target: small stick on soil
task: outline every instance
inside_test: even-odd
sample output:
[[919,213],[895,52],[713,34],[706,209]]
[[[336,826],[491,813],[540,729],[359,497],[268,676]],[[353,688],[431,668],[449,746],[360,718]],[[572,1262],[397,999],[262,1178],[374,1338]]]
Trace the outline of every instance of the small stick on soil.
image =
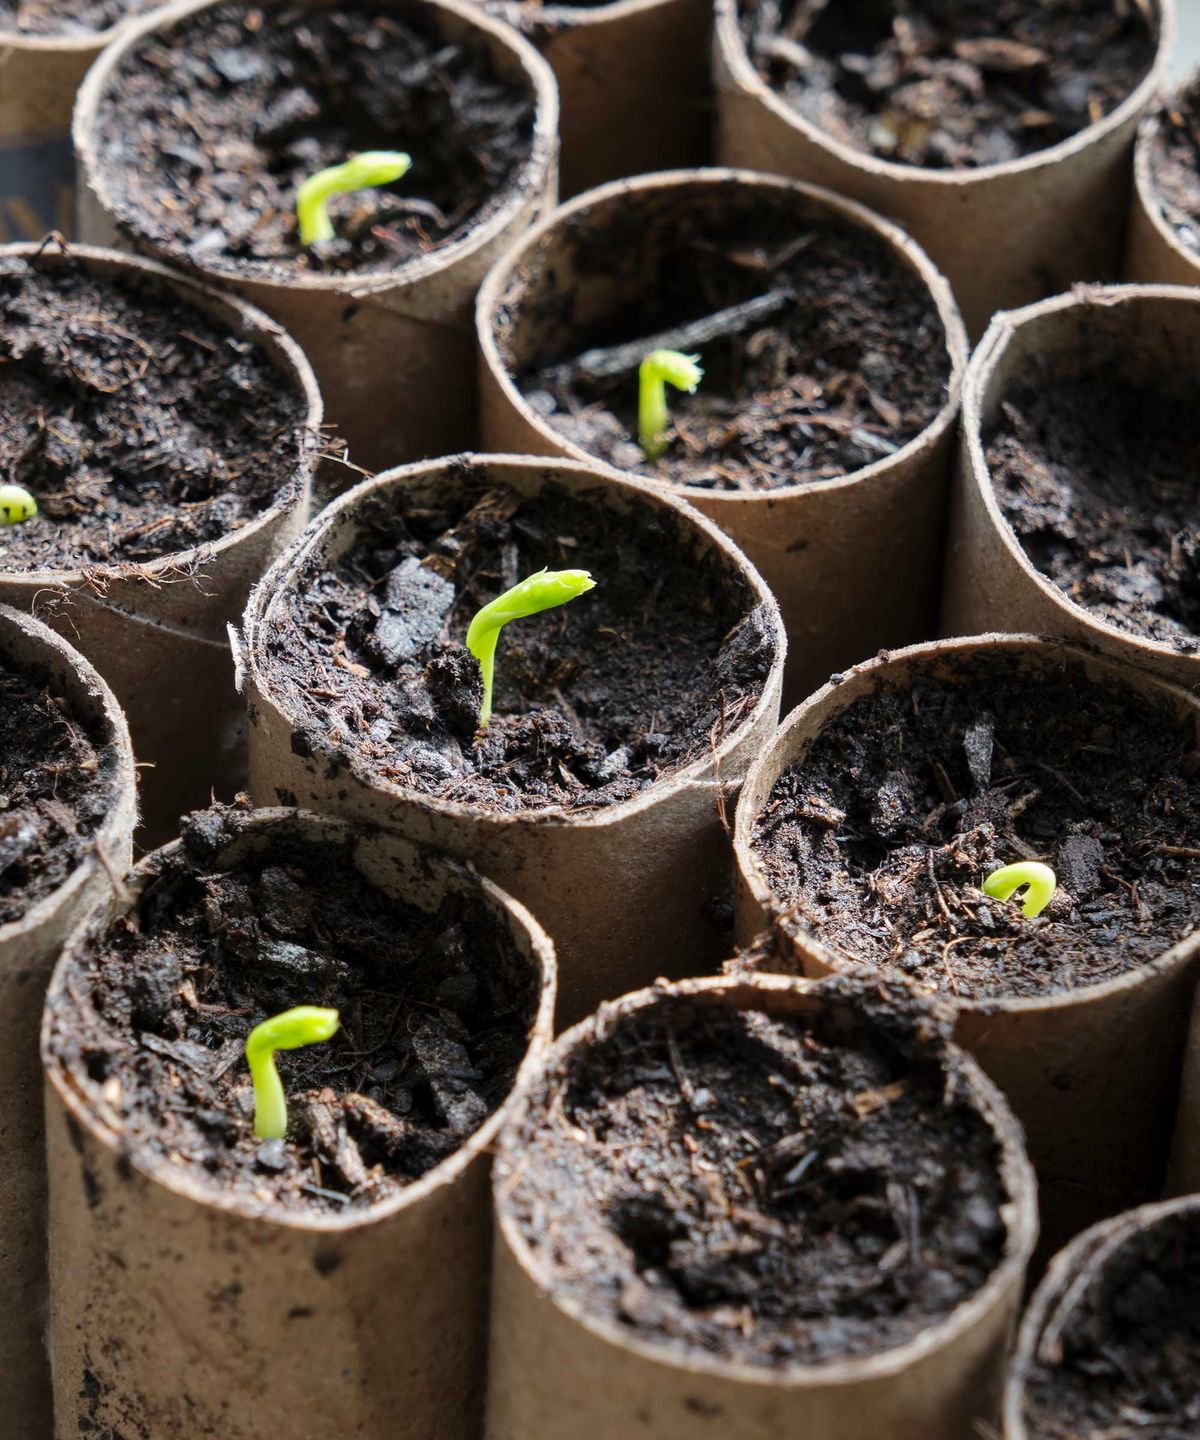
[[609,378],[637,370],[646,355],[656,349],[688,352],[720,338],[740,333],[751,325],[780,311],[795,297],[791,290],[780,289],[731,306],[695,320],[645,338],[610,347],[599,347],[584,352],[574,359],[548,368],[541,373],[548,382],[564,384],[581,375],[591,379]]
[[100,841],[96,840],[94,846],[97,857],[106,873],[116,897],[122,906],[129,906],[132,902],[132,896],[122,878],[116,870],[111,860]]

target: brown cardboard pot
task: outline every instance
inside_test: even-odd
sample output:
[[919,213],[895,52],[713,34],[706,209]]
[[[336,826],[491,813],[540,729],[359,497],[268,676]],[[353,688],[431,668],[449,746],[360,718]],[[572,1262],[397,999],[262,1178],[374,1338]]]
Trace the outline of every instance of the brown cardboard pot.
[[[1093,1221],[1161,1193],[1191,992],[1196,980],[1200,933],[1196,931],[1150,963],[1108,981],[1060,994],[999,1000],[957,1000],[956,1038],[1003,1090],[1023,1127],[1039,1181],[1044,1243],[1053,1249]],[[989,635],[917,646],[855,666],[838,685],[827,685],[794,710],[746,775],[733,830],[737,872],[735,899],[737,939],[746,945],[779,907],[752,846],[754,823],[779,776],[805,756],[818,734],[860,697],[883,688],[905,690],[914,676],[944,673],[962,656],[995,654],[1014,656],[1032,671],[1070,663],[1091,680],[1160,700],[1200,733],[1200,700],[1143,672],[1118,665],[1079,649],[1030,636]],[[854,972],[855,963],[796,924],[784,923],[805,975]]]
[[1200,991],[1193,1004],[1183,1065],[1168,1181],[1168,1193],[1176,1195],[1200,1194]]
[[[239,617],[250,589],[276,555],[305,525],[322,414],[321,401],[311,369],[293,341],[265,315],[158,265],[108,251],[72,245],[69,257],[95,276],[132,275],[148,290],[161,289],[206,312],[219,325],[258,344],[305,406],[304,434],[295,454],[296,490],[240,529],[210,543],[139,566],[92,567],[85,571],[0,572],[0,601],[32,611],[80,648],[113,688],[126,712],[138,761],[148,767],[141,772],[143,833],[154,844],[178,832],[178,815],[207,802],[215,785],[231,792],[243,767],[243,714],[234,689],[226,626]],[[26,245],[0,248],[0,258],[37,259],[42,268],[66,263],[59,254]]]
[[51,35],[0,29],[0,242],[37,240],[52,230],[71,237],[75,227],[75,165],[70,136],[72,111],[78,87],[92,62],[123,28],[119,25],[91,34]]
[[550,64],[558,86],[561,110],[561,194],[566,198],[624,175],[704,163],[709,153],[711,94],[711,6],[701,0],[615,0],[599,4],[522,4],[520,0],[497,0],[487,6],[490,12],[509,21],[525,34]]
[[1065,637],[1189,687],[1200,685],[1200,653],[1190,654],[1117,628],[1072,600],[1032,565],[997,502],[985,455],[983,432],[1002,407],[1008,391],[1028,378],[1027,366],[1037,357],[1065,375],[1075,373],[1100,344],[1114,344],[1131,375],[1161,376],[1164,384],[1186,385],[1200,364],[1200,291],[1166,286],[1087,287],[996,318],[973,355],[963,387],[963,415],[940,629],[944,635],[967,635],[1002,629]]
[[[287,279],[250,265],[233,270],[204,266],[201,277],[265,310],[296,339],[316,372],[330,425],[348,443],[352,461],[368,470],[467,448],[475,434],[475,394],[468,380],[472,363],[471,306],[484,273],[507,245],[556,201],[559,101],[553,75],[545,61],[513,29],[466,0],[387,0],[399,10],[415,7],[436,12],[449,42],[467,38],[486,49],[501,73],[522,78],[535,98],[536,108],[531,154],[506,199],[470,232],[391,271],[365,270],[350,274],[300,274]],[[161,249],[139,230],[138,215],[126,212],[113,194],[112,161],[99,148],[96,117],[105,96],[119,85],[125,57],[198,12],[219,6],[224,0],[182,0],[130,26],[93,67],[79,93],[73,132],[79,168],[79,229],[85,241],[122,246],[191,268],[187,256]],[[300,0],[312,8],[331,8],[335,0]],[[284,0],[271,0],[263,7],[268,17]]]
[[[556,1295],[507,1204],[524,1162],[514,1137],[530,1102],[528,1089],[501,1135],[493,1178],[496,1213],[487,1440],[557,1440],[576,1433],[594,1440],[626,1440],[641,1432],[661,1440],[693,1440],[698,1434],[752,1440],[962,1440],[997,1410],[1005,1356],[1020,1304],[1025,1272],[1037,1233],[1036,1189],[1017,1126],[1003,1098],[972,1061],[963,1056],[965,1084],[994,1130],[1009,1194],[1007,1254],[979,1292],[912,1341],[871,1356],[764,1368],[736,1364],[691,1350],[647,1342],[605,1318],[588,1315],[575,1299]],[[624,997],[560,1037],[543,1061],[543,1073],[553,1071],[623,1015],[654,1006],[666,996],[686,997],[698,1005],[725,1004],[778,1016],[814,1013],[831,1003],[822,986],[780,977],[759,977],[752,981],[709,979],[659,986]],[[849,1010],[848,1025],[862,1019]]]
[[[54,1053],[54,1033],[73,1013],[72,974],[91,931],[76,930],[51,981],[43,1030],[50,1182],[51,1349],[58,1440],[93,1430],[240,1440],[261,1440],[289,1422],[304,1440],[391,1440],[399,1427],[423,1440],[469,1440],[476,1435],[483,1386],[488,1250],[488,1155],[495,1133],[553,1032],[554,949],[536,922],[503,892],[458,864],[368,828],[353,831],[355,865],[386,893],[428,911],[449,891],[479,891],[539,980],[540,997],[529,1043],[511,1095],[455,1153],[397,1195],[352,1214],[301,1216],[269,1210],[252,1195],[201,1185],[159,1153],[131,1152],[99,1086],[84,1088]],[[257,811],[252,826],[224,852],[229,858],[280,836],[341,838],[348,830],[334,821],[301,812]],[[130,877],[135,895],[149,880],[150,857]]]
[[[256,587],[246,611],[242,644],[243,690],[248,703],[251,789],[257,803],[279,803],[283,796],[306,807],[380,825],[469,860],[529,907],[554,940],[559,962],[559,1014],[570,1024],[601,1001],[657,977],[676,955],[717,966],[728,941],[704,916],[705,903],[728,884],[729,846],[721,815],[751,759],[777,724],[784,646],[777,606],[761,580],[735,548],[702,517],[653,489],[595,466],[508,456],[461,457],[402,468],[363,483],[326,509]],[[330,771],[327,756],[296,753],[291,740],[300,715],[271,672],[267,644],[274,611],[310,556],[338,557],[356,543],[356,511],[373,496],[398,487],[435,496],[442,506],[461,487],[464,468],[482,465],[494,480],[530,496],[551,482],[570,491],[596,492],[632,525],[648,506],[677,513],[680,532],[719,554],[745,580],[752,608],[761,607],[778,648],[760,699],[707,755],[657,781],[626,802],[576,813],[556,809],[506,813],[424,795],[399,784],[359,776],[352,764]]]
[[762,169],[823,185],[881,211],[905,227],[948,277],[973,339],[981,335],[995,311],[1023,304],[1078,282],[1115,278],[1120,264],[1135,128],[1164,80],[1174,24],[1174,0],[1152,0],[1160,21],[1156,62],[1141,84],[1112,113],[1063,142],[1016,161],[964,170],[936,170],[885,161],[825,134],[764,84],[748,56],[738,24],[737,0],[717,0],[715,51],[718,119],[717,156],[722,163]]
[[[1051,1440],[1029,1423],[1034,1420],[1026,1403],[1032,1372],[1041,1366],[1053,1369],[1062,1365],[1062,1333],[1091,1288],[1102,1284],[1109,1266],[1125,1246],[1164,1223],[1173,1224],[1178,1220],[1190,1227],[1200,1224],[1200,1198],[1193,1196],[1183,1199],[1145,1205],[1103,1221],[1079,1235],[1056,1256],[1038,1286],[1022,1318],[1004,1392],[1002,1440]],[[1146,1433],[1151,1434],[1160,1427],[1149,1421]]]
[[91,851],[59,888],[29,908],[21,919],[0,926],[0,1200],[0,1432],[9,1440],[44,1440],[50,1425],[49,1374],[43,1340],[47,1306],[45,1157],[40,1065],[36,1048],[42,1001],[53,964],[66,935],[113,894],[108,870],[120,875],[130,863],[136,800],[133,759],[126,722],[111,691],[83,656],[42,624],[7,607],[0,607],[0,653],[6,661],[46,670],[55,690],[76,718],[97,722],[114,757],[111,806]]
[[[918,247],[896,227],[842,197],[772,176],[715,169],[640,177],[604,186],[563,206],[522,238],[493,269],[480,291],[477,307],[482,437],[487,449],[596,459],[551,428],[529,405],[512,380],[510,345],[520,360],[533,358],[550,327],[587,323],[653,282],[624,266],[605,268],[605,247],[587,243],[589,233],[610,224],[613,214],[645,213],[647,246],[669,243],[681,213],[696,233],[703,233],[707,217],[737,204],[752,206],[756,195],[792,197],[798,234],[809,216],[833,216],[882,237],[899,261],[922,277],[936,304],[952,366],[946,403],[925,430],[893,455],[845,476],[762,491],[716,491],[695,486],[661,485],[708,516],[743,549],[778,599],[789,638],[788,694],[799,698],[838,669],[886,645],[909,643],[929,633],[937,602],[954,424],[967,349],[962,322],[945,281]],[[539,291],[554,303],[538,305]]]
[[1161,129],[1163,108],[1172,104],[1169,98],[1143,119],[1138,129],[1135,148],[1133,189],[1126,241],[1126,251],[1123,275],[1125,281],[1138,284],[1200,285],[1200,255],[1184,244],[1165,215],[1154,184],[1152,162]]

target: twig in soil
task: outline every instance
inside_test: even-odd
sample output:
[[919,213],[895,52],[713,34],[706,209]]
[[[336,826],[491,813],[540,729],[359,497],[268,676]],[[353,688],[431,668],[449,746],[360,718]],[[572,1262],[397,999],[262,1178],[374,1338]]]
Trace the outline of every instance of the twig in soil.
[[545,368],[540,377],[551,383],[568,384],[576,378],[603,379],[616,377],[637,370],[649,353],[655,350],[686,352],[700,348],[717,339],[740,333],[755,323],[777,313],[795,297],[791,290],[778,289],[645,338],[609,347],[592,348],[569,361]]
[[101,842],[97,839],[94,843],[95,853],[108,878],[118,902],[123,906],[129,906],[132,902],[132,895],[113,863]]

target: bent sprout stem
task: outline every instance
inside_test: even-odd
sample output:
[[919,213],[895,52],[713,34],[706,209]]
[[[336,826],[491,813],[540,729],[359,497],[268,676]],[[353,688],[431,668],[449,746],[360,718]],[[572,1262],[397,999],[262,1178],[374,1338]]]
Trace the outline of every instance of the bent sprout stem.
[[666,393],[667,385],[690,394],[694,393],[703,375],[698,355],[688,356],[676,351],[657,349],[645,356],[639,368],[639,407],[638,418],[639,440],[645,458],[649,461],[657,459],[667,447],[666,433],[670,424]]
[[986,878],[981,888],[991,898],[1006,901],[1020,888],[1027,887],[1022,903],[1022,911],[1027,918],[1036,918],[1050,904],[1058,885],[1054,871],[1046,864],[1034,861],[1016,862],[1000,868]]
[[35,497],[27,490],[15,484],[0,485],[0,527],[7,527],[19,525],[35,517],[39,513]]
[[301,243],[308,246],[335,239],[335,232],[328,211],[328,201],[338,195],[389,184],[403,177],[411,167],[411,156],[402,152],[361,152],[342,163],[319,171],[300,184],[296,199],[296,211]]
[[492,711],[495,655],[500,631],[509,621],[527,617],[565,604],[595,587],[589,571],[576,569],[551,572],[543,568],[481,608],[471,621],[466,637],[466,646],[479,663],[483,675],[484,693],[479,722],[480,733],[486,730]]
[[301,1005],[261,1022],[250,1033],[246,1041],[245,1051],[254,1086],[255,1106],[254,1133],[261,1139],[284,1139],[287,1131],[287,1108],[284,1090],[274,1059],[275,1051],[295,1049],[330,1039],[339,1027],[339,1015],[336,1009]]

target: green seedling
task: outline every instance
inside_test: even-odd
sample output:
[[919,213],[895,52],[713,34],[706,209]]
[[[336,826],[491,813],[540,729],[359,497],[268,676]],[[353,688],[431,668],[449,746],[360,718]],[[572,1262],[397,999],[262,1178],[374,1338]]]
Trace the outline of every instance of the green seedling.
[[287,1105],[282,1083],[274,1059],[276,1051],[297,1049],[311,1044],[329,1040],[339,1028],[339,1015],[336,1009],[302,1006],[294,1008],[261,1022],[250,1033],[246,1042],[245,1051],[254,1086],[255,1106],[254,1133],[261,1139],[284,1139],[287,1131]]
[[12,484],[0,485],[0,527],[7,527],[21,524],[35,517],[38,512],[37,502],[33,495],[22,487]]
[[1026,887],[1021,909],[1026,917],[1032,919],[1041,914],[1053,899],[1057,886],[1055,872],[1042,862],[1024,861],[1001,867],[987,877],[982,886],[984,893],[997,900],[1006,901],[1018,890]]
[[639,368],[639,440],[643,453],[648,461],[656,460],[666,448],[670,422],[666,391],[667,385],[690,394],[694,393],[703,375],[698,355],[687,356],[677,351],[657,349],[645,356]]
[[329,167],[311,176],[300,185],[296,199],[296,211],[301,243],[309,247],[335,238],[335,233],[328,209],[328,202],[337,195],[386,185],[402,178],[411,167],[411,158],[407,153],[380,151],[360,153],[340,164]]
[[479,722],[480,733],[486,730],[492,711],[495,655],[500,631],[509,621],[524,618],[563,605],[595,587],[589,571],[576,569],[551,572],[543,568],[481,608],[471,621],[466,638],[466,647],[479,662],[483,675],[484,693]]

